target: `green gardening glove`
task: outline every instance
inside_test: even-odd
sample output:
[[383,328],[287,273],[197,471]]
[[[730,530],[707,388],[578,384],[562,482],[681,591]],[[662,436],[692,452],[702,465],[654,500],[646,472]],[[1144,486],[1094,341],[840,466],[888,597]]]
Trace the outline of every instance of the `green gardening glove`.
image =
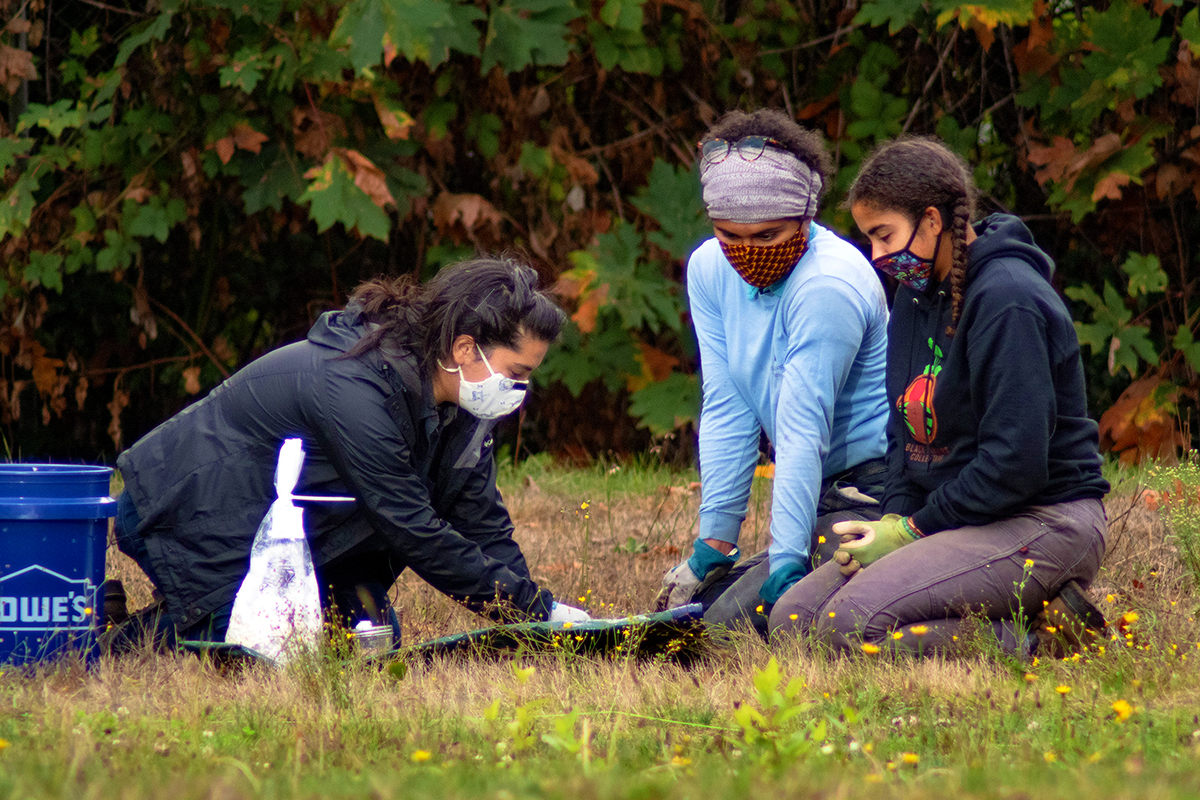
[[920,531],[912,524],[911,519],[895,514],[887,514],[878,522],[856,521],[852,520],[835,523],[832,527],[832,532],[840,537],[841,547],[834,553],[834,559],[840,566],[840,572],[849,578],[861,568],[870,565],[889,553],[922,537]]

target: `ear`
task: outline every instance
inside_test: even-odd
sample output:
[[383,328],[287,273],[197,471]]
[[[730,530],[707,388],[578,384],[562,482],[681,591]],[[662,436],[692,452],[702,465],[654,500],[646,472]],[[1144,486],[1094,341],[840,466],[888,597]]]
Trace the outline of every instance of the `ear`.
[[928,222],[934,236],[940,236],[945,229],[944,221],[940,212],[936,207],[930,206],[925,209],[921,222]]
[[478,360],[478,354],[475,341],[472,336],[465,334],[461,334],[455,338],[451,350],[451,355],[454,361],[455,365],[460,367]]

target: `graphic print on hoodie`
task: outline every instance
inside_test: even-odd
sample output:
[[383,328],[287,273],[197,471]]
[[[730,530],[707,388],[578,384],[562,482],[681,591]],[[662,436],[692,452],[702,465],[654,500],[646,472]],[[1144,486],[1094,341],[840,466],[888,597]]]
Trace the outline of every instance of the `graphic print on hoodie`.
[[885,513],[909,514],[924,533],[990,522],[1031,506],[1102,497],[1109,487],[1101,475],[1097,425],[1087,414],[1084,378],[1077,337],[1069,311],[1049,282],[1053,265],[1022,221],[1010,215],[994,215],[974,225],[978,237],[968,248],[967,284],[961,318],[951,335],[951,287],[949,278],[919,293],[904,285],[898,289],[889,324],[887,389],[891,404],[888,428],[888,486],[883,503]]
[[937,421],[936,412],[933,406],[933,398],[936,390],[937,378],[942,369],[940,363],[943,356],[941,348],[930,338],[927,343],[932,352],[933,360],[921,373],[914,378],[897,401],[897,409],[905,421],[910,436],[920,444],[930,445],[937,434]]

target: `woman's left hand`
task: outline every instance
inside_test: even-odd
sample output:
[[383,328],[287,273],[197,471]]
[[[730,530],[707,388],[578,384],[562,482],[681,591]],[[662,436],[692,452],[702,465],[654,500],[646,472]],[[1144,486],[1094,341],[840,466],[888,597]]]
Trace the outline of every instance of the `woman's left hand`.
[[920,538],[921,534],[912,524],[910,519],[894,514],[887,514],[878,522],[846,521],[835,523],[832,527],[832,532],[840,537],[841,547],[834,553],[834,559],[840,566],[841,573],[848,577],[853,575],[861,568],[869,565],[891,552]]

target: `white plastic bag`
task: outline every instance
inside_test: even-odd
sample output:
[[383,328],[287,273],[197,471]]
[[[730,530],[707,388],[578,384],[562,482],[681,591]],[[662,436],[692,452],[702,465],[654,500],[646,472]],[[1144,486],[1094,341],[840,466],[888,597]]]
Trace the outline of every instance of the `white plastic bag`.
[[285,441],[280,451],[275,477],[277,499],[273,502],[257,532],[252,547],[249,569],[234,600],[226,641],[248,647],[281,664],[316,646],[322,623],[318,585],[303,526],[303,509],[293,503],[293,494],[304,460],[302,440],[293,438]]

